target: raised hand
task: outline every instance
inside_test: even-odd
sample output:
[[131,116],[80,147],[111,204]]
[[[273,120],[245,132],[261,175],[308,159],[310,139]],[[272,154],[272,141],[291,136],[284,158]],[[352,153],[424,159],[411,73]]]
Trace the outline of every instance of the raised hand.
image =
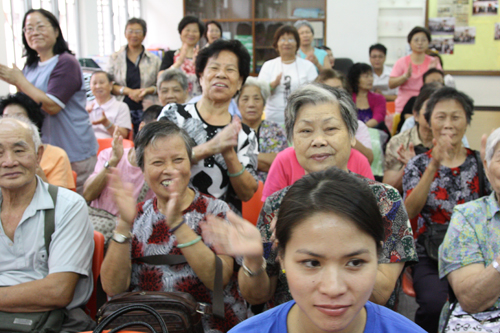
[[276,76],[275,80],[270,83],[271,89],[275,89],[280,83],[282,77],[282,73],[280,73]]
[[451,142],[451,138],[447,135],[441,135],[440,137],[433,139],[432,159],[431,162],[436,164],[438,168],[446,158],[447,159],[450,155],[450,151],[452,151],[453,147]]
[[24,78],[25,80],[24,75],[20,69],[14,64],[13,63],[12,68],[0,64],[0,79],[8,83],[17,86]]
[[405,165],[406,165],[410,159],[417,155],[416,154],[414,148],[414,144],[410,142],[407,150],[402,143],[397,151],[398,156],[397,160]]
[[180,176],[179,171],[175,170],[171,173],[172,178],[171,183],[167,186],[170,193],[166,208],[165,217],[166,215],[166,223],[169,228],[173,228],[182,222],[182,211],[180,194],[181,190],[180,185]]
[[314,54],[314,51],[312,51],[306,56],[306,60],[307,60],[311,61],[314,65],[318,66],[319,64],[319,62],[317,58]]
[[129,183],[123,183],[119,170],[115,168],[112,168],[111,172],[108,176],[108,185],[113,197],[113,200],[119,211],[119,215],[123,221],[131,226],[135,218],[136,214],[136,201],[133,195],[133,185]]
[[233,147],[237,146],[238,142],[238,135],[241,129],[241,122],[240,117],[234,116],[232,122],[228,125],[221,131],[211,140],[214,147],[215,153],[221,153],[233,148]]
[[91,122],[93,125],[97,125],[102,124],[106,126],[107,125],[109,125],[108,121],[109,121],[105,114],[105,113],[103,110],[101,118]]
[[254,225],[240,217],[231,211],[227,211],[227,217],[230,223],[218,217],[211,215],[207,216],[207,223],[200,224],[203,234],[203,238],[213,245],[218,254],[226,254],[234,257],[239,256],[260,258],[263,254],[263,248],[261,236],[259,231]]
[[119,162],[123,156],[124,152],[123,143],[123,138],[119,131],[118,127],[115,127],[115,130],[113,134],[112,147],[112,154],[109,162],[112,166],[116,166]]
[[412,62],[410,61],[407,71],[405,74],[405,75],[407,79],[411,78],[412,74]]

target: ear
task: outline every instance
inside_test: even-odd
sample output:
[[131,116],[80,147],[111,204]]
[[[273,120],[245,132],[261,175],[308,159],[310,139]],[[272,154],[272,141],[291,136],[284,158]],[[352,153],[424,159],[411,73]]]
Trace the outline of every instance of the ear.
[[489,175],[489,170],[488,165],[486,159],[483,159],[483,165],[485,174],[488,180],[491,183]]
[[356,140],[355,136],[352,136],[351,139],[351,148],[353,148],[356,144]]
[[38,149],[37,154],[37,162],[39,166],[44,152],[44,148],[45,148],[43,144],[41,144]]

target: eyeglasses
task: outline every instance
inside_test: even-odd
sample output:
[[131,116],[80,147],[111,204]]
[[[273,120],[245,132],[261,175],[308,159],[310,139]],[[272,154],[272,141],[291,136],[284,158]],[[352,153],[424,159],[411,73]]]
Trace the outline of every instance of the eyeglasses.
[[279,42],[284,43],[288,42],[289,43],[294,44],[292,43],[296,43],[296,40],[293,38],[281,38],[279,41]]
[[131,34],[141,35],[143,34],[143,30],[139,29],[135,30],[131,30],[130,28],[130,30],[126,30],[126,34],[133,35]]
[[46,31],[47,27],[46,25],[38,25],[34,27],[30,26],[28,26],[22,29],[23,33],[28,34],[28,35],[31,34],[36,31],[36,32],[40,32],[42,33]]

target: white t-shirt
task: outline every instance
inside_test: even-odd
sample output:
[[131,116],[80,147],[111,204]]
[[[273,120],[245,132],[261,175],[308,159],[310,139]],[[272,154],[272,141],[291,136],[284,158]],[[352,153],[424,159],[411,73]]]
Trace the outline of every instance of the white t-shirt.
[[[93,104],[93,108],[89,115],[91,123],[98,120],[102,117],[102,112],[104,112],[109,121],[115,125],[124,128],[132,130],[130,112],[128,105],[123,102],[119,101],[112,95],[111,99],[102,105],[99,105],[94,99]],[[106,129],[102,123],[97,125],[92,125],[95,135],[95,137],[99,139],[104,138],[110,138],[112,137]]]
[[272,92],[266,103],[265,114],[267,120],[273,121],[281,125],[284,125],[284,112],[287,98],[291,93],[302,85],[313,81],[318,75],[314,63],[296,56],[296,61],[290,64],[283,64],[280,56],[264,63],[258,77],[270,83],[275,80],[278,75],[282,73],[280,84]]
[[379,90],[380,90],[383,95],[397,95],[398,93],[398,88],[390,89],[389,86],[389,82],[390,74],[392,70],[392,68],[384,65],[384,69],[381,75],[379,77],[373,70],[373,86],[372,91]]

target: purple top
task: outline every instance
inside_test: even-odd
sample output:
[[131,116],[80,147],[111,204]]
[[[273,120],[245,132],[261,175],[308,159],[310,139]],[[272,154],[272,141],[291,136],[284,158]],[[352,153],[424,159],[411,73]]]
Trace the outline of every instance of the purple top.
[[[379,94],[374,93],[368,90],[367,100],[368,99],[369,108],[373,115],[371,118],[365,120],[365,119],[358,115],[358,119],[365,122],[372,118],[376,120],[379,123],[383,122],[385,118],[386,114],[386,101],[384,96]],[[357,96],[354,92],[352,95],[354,103],[356,103],[356,98]],[[365,111],[367,110],[362,110]]]

